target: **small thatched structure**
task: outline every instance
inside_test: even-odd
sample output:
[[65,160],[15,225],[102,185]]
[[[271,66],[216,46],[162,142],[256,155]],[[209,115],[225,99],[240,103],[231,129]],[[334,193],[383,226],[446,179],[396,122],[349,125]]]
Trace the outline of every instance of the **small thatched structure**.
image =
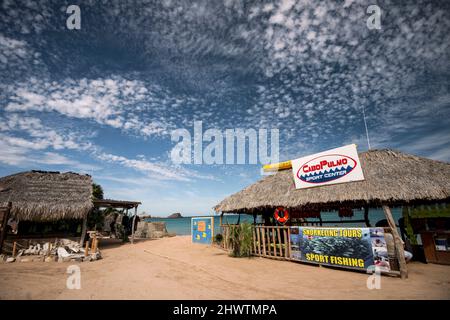
[[0,206],[7,206],[11,201],[11,215],[17,218],[21,221],[34,221],[38,222],[53,221],[64,219],[81,219],[86,217],[89,212],[93,207],[92,198],[92,178],[88,175],[82,175],[70,172],[65,173],[37,171],[28,171],[0,178]]
[[214,207],[214,211],[225,213],[232,212],[255,213],[281,206],[290,209],[309,210],[307,209],[333,210],[343,206],[354,207],[379,207],[383,205],[392,206],[450,200],[450,164],[390,150],[372,150],[359,154],[365,180],[356,182],[323,186],[306,189],[295,189],[292,170],[280,171],[273,175],[268,176],[244,189],[226,198]]

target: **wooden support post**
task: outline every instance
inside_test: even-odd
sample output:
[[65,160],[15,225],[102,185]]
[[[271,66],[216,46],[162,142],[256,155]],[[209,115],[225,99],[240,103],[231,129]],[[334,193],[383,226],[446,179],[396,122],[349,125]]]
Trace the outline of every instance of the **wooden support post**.
[[283,228],[283,234],[285,250],[285,258],[288,258],[288,244],[287,233],[286,228]]
[[281,237],[280,228],[277,228],[277,236],[279,247],[279,252],[281,258],[283,256],[282,245]]
[[277,228],[271,228],[272,233],[273,247],[274,256],[277,256],[276,239],[275,234],[276,233],[275,230]]
[[270,257],[272,254],[270,235],[270,231],[269,227],[266,227],[265,229],[266,231],[267,237],[268,253]]
[[390,227],[391,228],[394,239],[395,247],[400,268],[400,274],[402,279],[406,279],[408,276],[407,268],[404,253],[403,243],[397,230],[396,224],[391,212],[390,208],[384,204],[383,208],[386,218]]
[[260,228],[261,234],[261,239],[263,251],[263,255],[266,256],[266,249],[265,236],[265,232],[263,227]]
[[8,201],[8,205],[4,213],[2,222],[1,220],[0,223],[1,223],[0,234],[0,253],[2,252],[3,244],[6,237],[7,229],[7,224],[9,217],[12,205],[12,203]]
[[134,218],[133,216],[132,225],[132,240],[131,242],[133,245],[134,241],[135,225],[135,222],[137,214],[137,205],[135,208]]
[[16,250],[17,242],[14,242],[13,244],[12,257],[15,258],[16,254]]
[[291,258],[290,253],[290,229],[288,226],[287,234],[288,232],[287,246],[288,254],[288,258]]
[[261,256],[261,245],[260,232],[260,228],[255,226],[256,233],[257,237],[258,247],[258,255]]
[[227,251],[228,247],[228,226],[224,227],[223,226],[224,238],[224,247]]
[[87,230],[87,219],[88,215],[87,213],[83,219],[82,230],[80,240],[80,246],[83,246],[86,236]]
[[371,227],[370,221],[369,218],[369,208],[370,207],[366,206],[364,208],[364,217],[365,223],[367,227]]
[[89,248],[89,241],[86,241],[85,249],[84,256],[87,257],[88,256]]
[[256,236],[255,229],[256,228],[252,227],[252,233],[253,249],[253,255],[256,255],[257,254],[256,245]]

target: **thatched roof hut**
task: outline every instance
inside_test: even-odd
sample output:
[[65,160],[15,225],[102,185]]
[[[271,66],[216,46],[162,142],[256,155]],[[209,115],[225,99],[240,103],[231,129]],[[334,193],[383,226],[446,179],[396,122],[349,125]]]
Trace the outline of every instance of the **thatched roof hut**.
[[12,203],[11,214],[20,220],[39,221],[53,221],[63,219],[80,219],[85,218],[93,206],[92,199],[92,178],[88,175],[82,175],[70,172],[65,173],[38,171],[27,171],[0,178],[0,206],[7,206],[9,201]]
[[295,189],[292,170],[280,171],[273,175],[268,176],[244,189],[226,198],[213,208],[216,212],[229,213],[233,212],[252,213],[260,212],[278,206],[282,206],[289,209],[308,209],[333,210],[343,206],[356,207],[378,207],[382,205],[388,205],[392,206],[450,200],[450,163],[446,163],[391,150],[372,150],[359,154],[365,180],[363,181],[323,186],[306,189]]

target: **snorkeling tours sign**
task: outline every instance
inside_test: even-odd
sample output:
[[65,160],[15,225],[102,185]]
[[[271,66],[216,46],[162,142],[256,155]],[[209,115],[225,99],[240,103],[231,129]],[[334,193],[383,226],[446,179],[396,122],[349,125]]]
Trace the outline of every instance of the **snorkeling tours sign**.
[[331,266],[363,270],[367,270],[370,266],[375,266],[379,267],[381,271],[390,271],[390,267],[387,246],[384,235],[384,228],[329,228],[307,227],[291,227],[291,258],[299,261]]
[[294,176],[295,185],[297,189],[307,188],[332,184],[364,180],[364,177],[355,144],[349,145],[319,153],[304,157],[292,160],[292,168]]
[[213,239],[214,233],[214,217],[193,217],[191,220],[191,234],[192,242],[194,243],[211,244]]

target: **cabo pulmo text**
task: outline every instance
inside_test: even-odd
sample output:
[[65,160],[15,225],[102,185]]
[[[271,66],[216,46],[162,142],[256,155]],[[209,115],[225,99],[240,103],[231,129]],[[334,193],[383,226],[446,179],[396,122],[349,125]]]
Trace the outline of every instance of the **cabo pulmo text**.
[[[208,129],[204,133],[201,120],[194,123],[194,128],[193,149],[191,133],[186,129],[179,129],[171,131],[171,141],[177,143],[171,151],[171,158],[173,163],[178,164],[258,164],[258,162],[264,164],[279,162],[279,133],[278,129],[270,129],[270,151],[268,147],[268,129],[259,129],[258,132],[254,129],[226,129],[224,133],[217,129]],[[203,149],[205,141],[207,144]],[[246,148],[248,144],[248,153]]]

